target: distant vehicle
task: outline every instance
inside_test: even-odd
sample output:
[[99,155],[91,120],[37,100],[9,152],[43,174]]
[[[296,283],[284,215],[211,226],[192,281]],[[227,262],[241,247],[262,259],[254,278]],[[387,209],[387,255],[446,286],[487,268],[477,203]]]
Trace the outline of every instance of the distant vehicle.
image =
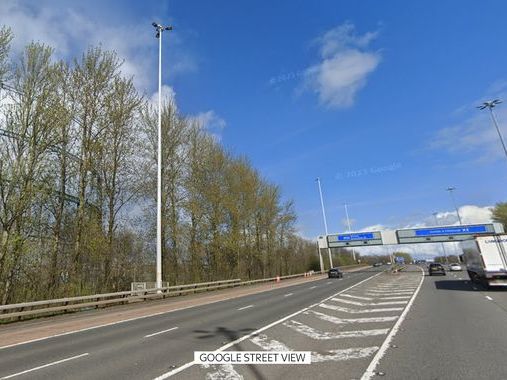
[[374,263],[373,266],[374,267],[378,267],[383,265],[383,263],[377,262],[378,263]]
[[452,271],[462,271],[462,269],[461,265],[460,265],[456,263],[453,263],[449,265],[449,270]]
[[392,263],[391,262],[387,262],[387,265],[392,265]]
[[468,274],[471,280],[475,282],[481,282],[487,287],[507,287],[507,234],[498,234],[500,235],[485,236],[477,237],[473,239],[461,242]]
[[328,278],[342,278],[343,276],[343,272],[337,267],[333,268],[331,268],[328,272]]
[[445,269],[444,268],[441,264],[437,263],[431,263],[428,268],[429,275],[431,276],[435,274],[439,274],[446,275]]

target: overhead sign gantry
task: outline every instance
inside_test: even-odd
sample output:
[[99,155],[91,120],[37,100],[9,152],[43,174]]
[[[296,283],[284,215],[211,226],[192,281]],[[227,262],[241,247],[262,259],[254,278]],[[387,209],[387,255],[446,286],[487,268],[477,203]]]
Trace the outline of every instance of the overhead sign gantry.
[[425,228],[407,229],[397,230],[396,233],[399,244],[429,243],[440,242],[447,242],[467,240],[479,235],[501,233],[503,233],[503,226],[498,223],[492,223],[488,224],[467,225],[457,226],[446,226]]
[[455,226],[442,226],[407,229],[375,231],[353,233],[333,234],[319,237],[319,248],[334,248],[387,245],[427,243],[448,242],[467,240],[479,235],[483,235],[503,233],[504,231],[502,224],[498,223],[489,223],[485,224],[479,224]]
[[377,245],[381,245],[383,244],[381,232],[379,230],[374,232],[370,232],[352,233],[344,234],[330,235],[327,237],[328,241],[328,246],[331,248],[354,246]]

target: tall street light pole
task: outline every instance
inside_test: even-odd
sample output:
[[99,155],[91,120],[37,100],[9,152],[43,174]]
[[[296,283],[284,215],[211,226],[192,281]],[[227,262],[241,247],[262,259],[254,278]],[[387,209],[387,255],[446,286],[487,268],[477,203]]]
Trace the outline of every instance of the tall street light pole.
[[[446,263],[447,264],[449,264],[448,258],[444,244],[445,243],[441,243],[441,246],[445,257]],[[435,211],[432,215],[434,216],[435,221],[435,225],[438,226],[439,224],[437,218],[438,213],[436,212]]]
[[156,288],[162,288],[162,130],[161,123],[162,101],[161,89],[162,85],[162,36],[163,32],[172,30],[172,26],[166,26],[166,27],[154,22],[152,24],[156,31],[155,37],[159,39],[158,82],[158,137],[157,172],[157,238],[156,271]]
[[503,137],[499,128],[497,120],[493,110],[494,107],[503,102],[499,99],[495,99],[493,100],[484,102],[483,104],[477,107],[478,108],[482,110],[486,109],[486,108],[490,111],[490,115],[499,137],[501,143],[505,154],[507,158],[507,150]]
[[[347,203],[344,203],[345,213],[346,213],[346,217],[348,228],[348,232],[351,233],[351,226],[349,218],[348,210],[348,206]],[[352,253],[354,262],[355,264],[356,260],[355,250],[352,246]]]
[[[320,179],[321,178],[317,177],[316,182],[317,180],[320,197],[322,211],[324,224],[325,230],[326,238],[327,240],[328,232],[327,221],[324,204],[323,199],[323,198]],[[328,247],[328,253],[330,265],[330,268],[334,267],[333,266],[331,251],[331,248]]]
[[462,225],[462,221],[459,212],[454,196],[453,191],[457,188],[453,187],[448,187],[446,190],[449,192],[450,196],[457,214],[458,220],[460,225]]

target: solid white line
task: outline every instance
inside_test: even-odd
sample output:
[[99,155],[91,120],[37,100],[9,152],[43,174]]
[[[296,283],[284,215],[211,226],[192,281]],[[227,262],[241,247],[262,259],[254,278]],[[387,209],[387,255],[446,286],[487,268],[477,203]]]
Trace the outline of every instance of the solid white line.
[[90,355],[88,354],[90,353],[84,353],[79,355],[63,359],[53,362],[40,366],[20,372],[13,374],[0,378],[2,380],[11,378],[31,372],[51,366],[63,363],[64,362]]
[[313,286],[309,288],[310,290],[313,289],[317,288],[319,286]]
[[333,283],[333,281],[328,281],[327,284],[329,284]]
[[145,336],[143,337],[147,338],[161,334],[177,329],[178,329],[178,327],[175,327],[168,329],[154,333]]
[[489,296],[485,296],[486,299],[487,297],[487,299],[492,301],[494,299]]
[[424,271],[421,269],[422,274],[420,282],[418,287],[404,310],[390,332],[380,348],[374,357],[366,370],[360,380],[368,380],[375,375],[375,369],[381,359],[389,347],[391,341],[399,329],[402,323],[409,311],[423,283],[424,279]]
[[288,297],[293,295],[293,293],[287,293],[289,294],[285,294],[284,297]]
[[[310,309],[317,306],[318,302],[314,304],[309,306],[284,317],[265,326],[248,334],[217,349],[213,352],[221,352],[245,340],[257,335],[261,332],[266,330],[285,321]],[[163,380],[181,372],[186,369],[196,364],[196,361],[191,361],[171,371],[165,373],[155,378],[154,380]],[[347,291],[382,274],[382,272],[379,272],[345,289],[322,300],[319,302],[324,302],[331,298]]]
[[252,307],[255,305],[247,305],[249,306],[245,306],[237,309],[239,311],[247,309]]

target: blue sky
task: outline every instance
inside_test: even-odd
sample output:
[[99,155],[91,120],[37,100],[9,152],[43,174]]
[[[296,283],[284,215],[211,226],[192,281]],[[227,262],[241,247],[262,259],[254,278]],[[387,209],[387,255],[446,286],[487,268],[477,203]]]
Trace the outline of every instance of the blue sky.
[[[0,4],[1,22],[11,26],[16,34],[15,51],[32,38],[55,45],[57,56],[68,58],[97,43],[116,50],[126,60],[124,69],[149,97],[156,91],[157,45],[150,22],[172,23],[174,31],[164,37],[164,84],[173,91],[181,112],[199,117],[232,153],[247,156],[264,177],[280,185],[285,198],[295,200],[298,217],[298,229],[303,236],[314,237],[324,231],[315,177],[321,177],[330,231],[345,230],[343,203],[348,202],[354,230],[376,227],[397,227],[432,224],[432,212],[437,212],[440,223],[454,223],[453,206],[445,189],[452,185],[465,222],[482,222],[490,218],[486,207],[507,199],[507,162],[487,114],[474,108],[481,101],[494,97],[507,98],[507,55],[502,43],[507,35],[507,3],[500,1],[448,1],[442,2],[408,1],[212,1],[6,1]],[[507,104],[497,106],[497,115],[503,131],[507,136]]]

